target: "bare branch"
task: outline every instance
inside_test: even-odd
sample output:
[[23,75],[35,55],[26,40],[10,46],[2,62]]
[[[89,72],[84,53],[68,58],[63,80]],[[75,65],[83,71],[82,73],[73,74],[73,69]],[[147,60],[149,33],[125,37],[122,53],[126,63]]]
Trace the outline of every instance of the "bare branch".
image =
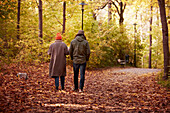
[[[60,24],[63,26],[63,25],[56,16],[55,14],[55,17],[59,23]],[[46,1],[51,5],[49,6],[53,9],[51,10],[54,11],[53,6],[50,6],[52,5],[48,2],[50,1]]]
[[120,2],[118,0],[114,0],[118,3]]
[[97,10],[104,9],[108,3],[107,1],[104,5],[94,10]]
[[126,6],[126,2],[125,4],[122,11],[124,12]]
[[[112,1],[112,3],[115,7],[119,15],[120,15],[119,9],[118,8],[116,4]],[[115,1],[119,2],[117,0]]]
[[63,26],[63,25],[59,20],[57,17],[55,17],[59,23],[60,24]]
[[37,5],[38,8],[39,6],[39,5],[37,1],[38,0],[35,0]]
[[74,8],[73,12],[71,14],[67,20],[71,19],[74,13],[77,8],[78,7]]

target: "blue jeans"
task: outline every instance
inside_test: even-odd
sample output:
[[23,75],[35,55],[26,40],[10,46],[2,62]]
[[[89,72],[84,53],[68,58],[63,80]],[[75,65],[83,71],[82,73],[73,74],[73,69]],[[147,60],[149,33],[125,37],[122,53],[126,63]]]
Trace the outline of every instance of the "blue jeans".
[[78,88],[78,82],[79,68],[80,70],[80,89],[83,90],[85,78],[85,73],[86,63],[81,64],[77,64],[73,63],[74,77],[74,89],[77,90]]
[[[60,76],[61,87],[63,91],[64,89],[65,76]],[[59,86],[59,77],[55,77],[55,84],[57,90]]]

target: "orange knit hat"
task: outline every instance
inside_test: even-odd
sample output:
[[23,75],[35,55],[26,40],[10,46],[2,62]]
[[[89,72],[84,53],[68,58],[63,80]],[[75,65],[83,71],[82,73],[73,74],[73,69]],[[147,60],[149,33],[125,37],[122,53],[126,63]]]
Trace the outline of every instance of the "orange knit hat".
[[61,34],[59,33],[57,33],[56,40],[61,40],[62,38]]

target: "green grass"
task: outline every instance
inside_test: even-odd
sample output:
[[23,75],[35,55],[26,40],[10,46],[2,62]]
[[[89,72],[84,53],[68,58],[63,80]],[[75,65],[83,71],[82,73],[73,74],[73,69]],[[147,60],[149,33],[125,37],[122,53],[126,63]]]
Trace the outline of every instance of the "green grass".
[[168,91],[170,91],[170,78],[169,76],[167,80],[163,80],[163,72],[162,72],[160,73],[159,73],[157,78],[158,82],[158,84],[162,85],[163,87],[167,88]]

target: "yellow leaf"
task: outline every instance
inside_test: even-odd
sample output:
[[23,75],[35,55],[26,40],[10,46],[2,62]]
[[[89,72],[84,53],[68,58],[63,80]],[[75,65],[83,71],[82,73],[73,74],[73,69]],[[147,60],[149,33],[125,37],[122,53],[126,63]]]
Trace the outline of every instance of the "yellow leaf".
[[4,17],[6,16],[2,15],[3,18],[6,18]]

